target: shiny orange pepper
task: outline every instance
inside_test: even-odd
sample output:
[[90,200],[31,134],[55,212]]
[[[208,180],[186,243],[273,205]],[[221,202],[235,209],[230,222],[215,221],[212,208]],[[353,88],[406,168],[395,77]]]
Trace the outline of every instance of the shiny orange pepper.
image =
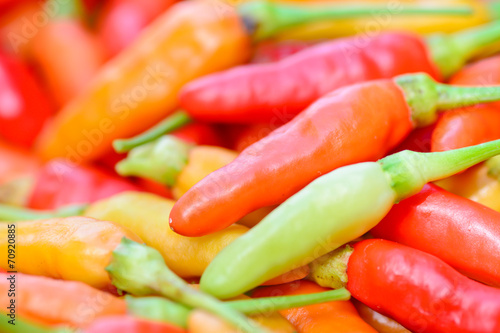
[[237,13],[228,6],[222,7],[211,2],[194,0],[178,3],[161,16],[128,48],[102,68],[88,88],[61,111],[52,124],[46,128],[38,144],[38,153],[45,159],[56,157],[65,157],[76,163],[95,159],[110,150],[112,141],[119,138],[125,138],[143,131],[157,123],[177,107],[177,94],[183,85],[197,77],[243,63],[250,55],[250,39]]

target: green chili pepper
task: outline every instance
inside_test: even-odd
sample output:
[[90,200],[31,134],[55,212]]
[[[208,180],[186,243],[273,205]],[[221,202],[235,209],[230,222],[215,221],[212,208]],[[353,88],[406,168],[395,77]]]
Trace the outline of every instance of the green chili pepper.
[[3,204],[0,204],[0,221],[25,221],[46,219],[61,217],[81,216],[88,206],[89,205],[69,205],[58,209],[53,211],[44,211],[21,208]]
[[247,291],[274,277],[303,265],[361,236],[375,226],[389,211],[394,204],[420,191],[426,183],[450,176],[500,153],[500,139],[475,146],[438,153],[420,153],[405,151],[389,156],[378,161],[355,164],[337,169],[317,179],[286,201],[266,217],[255,227],[222,250],[208,267],[201,279],[200,286],[202,290],[219,298],[229,298]]

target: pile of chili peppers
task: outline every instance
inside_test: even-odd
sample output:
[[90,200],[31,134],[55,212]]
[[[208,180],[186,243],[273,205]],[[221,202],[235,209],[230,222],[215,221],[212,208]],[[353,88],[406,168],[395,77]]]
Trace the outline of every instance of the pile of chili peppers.
[[0,332],[41,333],[212,333],[437,332],[500,333],[500,2],[476,0],[359,0],[282,1],[278,0],[0,0]]

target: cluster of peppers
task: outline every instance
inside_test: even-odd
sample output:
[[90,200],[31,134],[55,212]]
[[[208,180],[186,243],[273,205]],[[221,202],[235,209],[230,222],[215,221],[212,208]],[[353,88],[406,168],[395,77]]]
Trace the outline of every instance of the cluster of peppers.
[[[0,331],[46,333],[79,332],[249,332],[500,332],[500,156],[500,87],[500,38],[499,3],[468,0],[448,0],[437,3],[423,0],[349,2],[330,0],[312,4],[306,1],[162,0],[149,1],[127,0],[0,0],[0,241],[0,253],[16,253],[14,267],[5,255],[0,261]],[[16,313],[10,311],[12,283],[16,286]],[[9,241],[12,225],[16,229],[14,249]]]

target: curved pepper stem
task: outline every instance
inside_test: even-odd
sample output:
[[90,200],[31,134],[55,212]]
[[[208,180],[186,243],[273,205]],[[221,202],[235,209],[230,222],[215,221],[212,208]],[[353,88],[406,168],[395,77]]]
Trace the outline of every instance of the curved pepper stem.
[[81,0],[68,0],[64,1],[58,0],[48,0],[45,5],[45,9],[48,13],[52,13],[52,20],[55,20],[67,18],[73,18],[80,19],[84,17],[85,13],[85,8]]
[[178,111],[165,119],[147,131],[137,136],[133,137],[129,139],[122,139],[113,141],[113,146],[116,152],[121,153],[127,152],[134,148],[152,141],[156,140],[162,136],[182,127],[188,124],[192,121],[191,117],[184,111]]
[[409,74],[399,76],[394,79],[396,83],[403,91],[407,102],[411,110],[413,120],[418,127],[422,127],[434,123],[437,119],[437,111],[451,109],[483,103],[496,101],[500,100],[500,86],[483,86],[479,87],[457,86],[442,84],[435,81],[427,74]]
[[[311,305],[335,301],[345,301],[350,299],[350,293],[344,288],[328,291],[319,293],[289,296],[269,297],[231,301],[224,302],[224,304],[235,310],[247,315],[253,315]],[[186,329],[189,316],[192,309],[164,298],[154,297],[137,298],[126,295],[127,308],[130,313],[136,316],[148,319],[171,322]]]
[[268,38],[290,27],[297,25],[320,20],[338,19],[372,15],[381,12],[389,12],[393,15],[419,15],[423,14],[432,15],[468,15],[472,14],[471,8],[467,6],[442,6],[406,5],[391,12],[389,6],[384,4],[363,3],[365,4],[338,3],[330,4],[326,3],[308,4],[302,4],[280,3],[263,0],[255,0],[242,4],[237,8],[245,24],[253,34],[254,40],[260,40]]
[[229,307],[214,297],[191,288],[186,282],[176,275],[166,266],[162,256],[158,251],[145,245],[123,238],[121,242],[113,252],[113,256],[110,264],[106,269],[110,274],[113,284],[118,288],[138,296],[142,296],[154,294],[166,297],[190,307],[203,309],[215,315],[244,332],[251,333],[266,333],[262,328],[239,312]]
[[407,150],[400,152],[384,158],[378,161],[387,175],[391,178],[391,187],[398,193],[398,201],[402,200],[419,192],[426,183],[449,177],[474,165],[500,154],[500,140],[496,140],[481,144],[459,149],[433,153],[418,153]]
[[447,78],[464,66],[464,64],[484,48],[495,42],[500,41],[500,22],[495,22],[459,32],[450,35],[442,34],[434,34],[427,38],[427,43],[431,56],[444,78]]
[[43,211],[21,208],[3,204],[0,204],[0,221],[7,221],[11,222],[18,221],[27,221],[53,218],[64,217],[79,216],[83,214],[88,205],[69,205],[53,211]]

